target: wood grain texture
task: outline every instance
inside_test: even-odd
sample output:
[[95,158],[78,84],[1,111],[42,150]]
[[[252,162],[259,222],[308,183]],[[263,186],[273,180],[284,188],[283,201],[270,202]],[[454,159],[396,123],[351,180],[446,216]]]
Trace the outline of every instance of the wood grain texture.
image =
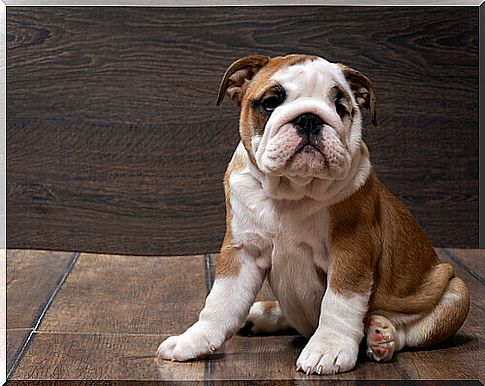
[[306,342],[302,337],[289,336],[255,337],[235,337],[226,343],[224,355],[211,360],[210,380],[231,380],[244,379],[273,380],[276,384],[281,380],[325,380],[386,379],[402,379],[401,375],[396,368],[394,363],[383,363],[377,365],[369,361],[361,360],[357,368],[351,372],[330,376],[307,375],[296,371],[296,361]]
[[485,274],[485,266],[484,262],[485,256],[485,249],[449,249],[449,253],[450,252],[464,264],[467,266],[471,273],[482,280],[484,280]]
[[41,332],[156,334],[179,334],[196,321],[199,313],[203,306],[206,294],[203,256],[188,256],[175,259],[170,257],[151,257],[81,254],[75,266],[45,316],[39,328]]
[[[436,386],[439,384],[441,386],[481,386],[482,384],[476,380],[462,380],[458,381],[454,380],[442,380],[438,381],[428,380],[414,380],[405,382],[401,380],[388,380],[384,381],[380,380],[325,380],[323,384],[321,379],[296,379],[294,380],[279,380],[275,382],[270,380],[238,380],[234,381],[222,380],[214,380],[210,381],[210,385],[232,386],[252,386],[256,385],[261,386],[305,386],[309,385],[342,386],[372,386],[377,383],[381,386]],[[198,386],[207,385],[207,381],[157,381],[109,380],[90,380],[86,381],[80,380],[69,380],[69,386],[149,386],[181,384],[185,385]],[[66,381],[44,380],[11,380],[6,383],[7,386],[62,386],[66,385]]]
[[13,329],[7,330],[6,343],[6,371],[8,374],[10,370],[18,356],[19,355],[25,341],[32,330],[33,329]]
[[462,256],[464,262],[477,251],[460,250],[451,257],[446,249],[437,249],[441,259],[453,263],[456,275],[465,281],[470,291],[472,304],[469,317],[456,336],[441,345],[425,350],[400,352],[391,363],[373,363],[361,356],[356,369],[351,372],[327,377],[307,376],[295,371],[295,362],[306,340],[298,336],[235,337],[227,342],[224,348],[206,360],[186,363],[174,363],[156,360],[154,354],[159,343],[169,334],[182,331],[197,317],[205,296],[204,273],[198,273],[204,262],[203,256],[173,258],[159,257],[114,256],[82,254],[56,298],[12,377],[17,380],[48,379],[105,379],[143,381],[148,380],[178,381],[182,380],[207,381],[223,385],[243,385],[253,381],[258,384],[297,385],[327,381],[331,384],[360,385],[356,380],[401,380],[418,379],[431,380],[452,379],[456,385],[465,380],[482,380],[483,334],[482,322],[485,309],[485,298],[482,285],[465,264],[456,262],[456,256]]
[[119,7],[35,8],[9,7],[7,13],[7,109],[8,247],[46,248],[134,254],[192,254],[218,251],[224,232],[223,172],[238,141],[236,107],[228,103],[216,110],[215,101],[219,81],[226,67],[236,58],[253,53],[273,55],[294,52],[312,53],[356,67],[374,80],[378,93],[378,128],[368,127],[364,133],[377,172],[390,189],[409,206],[436,246],[477,247],[478,241],[478,8],[332,7],[123,8]]
[[142,380],[187,381],[204,379],[204,365],[203,361],[182,363],[156,360],[155,355],[159,343],[165,339],[168,335],[122,335],[37,333],[34,338],[27,352],[12,376],[13,380],[46,379],[69,380],[74,379]]
[[68,252],[42,251],[22,250],[7,250],[7,329],[30,328],[34,327],[40,315],[39,314],[45,306],[48,300],[67,269],[69,264],[74,256],[74,253]]

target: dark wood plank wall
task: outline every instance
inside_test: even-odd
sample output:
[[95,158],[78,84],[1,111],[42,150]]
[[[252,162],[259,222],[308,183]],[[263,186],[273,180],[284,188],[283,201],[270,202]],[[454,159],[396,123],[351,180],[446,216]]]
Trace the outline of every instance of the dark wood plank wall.
[[408,205],[437,247],[478,247],[478,8],[328,7],[217,7],[199,8],[41,7],[33,8],[7,7],[7,242],[9,248],[38,248],[138,254],[185,254],[217,251],[224,233],[223,172],[238,141],[236,107],[228,102],[218,109],[214,106],[218,84],[226,67],[237,58],[254,52],[272,55],[299,52],[315,54],[356,67],[374,80],[378,93],[378,127],[367,127],[364,133],[376,170],[388,187]]

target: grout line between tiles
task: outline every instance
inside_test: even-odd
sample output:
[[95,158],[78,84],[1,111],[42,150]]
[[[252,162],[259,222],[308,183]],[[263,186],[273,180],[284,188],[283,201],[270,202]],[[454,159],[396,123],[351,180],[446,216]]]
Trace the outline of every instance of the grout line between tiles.
[[213,281],[212,264],[212,259],[210,254],[204,254],[205,277],[206,291],[207,296],[210,292],[212,288]]
[[33,332],[37,332],[38,328],[40,325],[46,313],[50,307],[53,301],[57,294],[69,275],[78,259],[80,252],[76,252],[68,266],[66,271],[60,280],[57,284],[47,302],[40,314],[34,327]]
[[24,327],[14,327],[16,328],[12,328],[0,329],[0,331],[9,331],[16,332],[23,331],[32,330],[32,328]]
[[477,273],[471,269],[463,262],[462,262],[460,258],[455,255],[452,251],[447,248],[441,248],[440,250],[444,252],[454,263],[458,265],[466,271],[472,276],[478,280],[481,285],[485,285],[485,280]]
[[33,328],[30,332],[23,344],[21,349],[7,374],[6,379],[8,380],[17,368],[25,353],[30,345],[33,336],[37,331],[47,311],[50,307],[55,297],[66,280],[72,270],[80,255],[80,252],[75,252],[64,274],[61,278],[57,283],[55,287],[44,306],[38,315],[37,320]]
[[[213,282],[212,265],[212,259],[210,254],[206,253],[204,256],[205,277],[206,291],[207,296],[211,292]],[[204,367],[204,384],[208,386],[212,384],[211,377],[212,369],[211,362],[210,358],[205,360]]]
[[170,336],[176,334],[177,332],[159,334],[147,333],[137,333],[103,332],[75,332],[67,331],[45,330],[40,331],[33,331],[33,333],[38,334],[45,335],[49,334],[54,335],[58,334],[59,335],[75,335],[98,336],[129,336],[138,337],[136,336],[145,337],[157,337]]

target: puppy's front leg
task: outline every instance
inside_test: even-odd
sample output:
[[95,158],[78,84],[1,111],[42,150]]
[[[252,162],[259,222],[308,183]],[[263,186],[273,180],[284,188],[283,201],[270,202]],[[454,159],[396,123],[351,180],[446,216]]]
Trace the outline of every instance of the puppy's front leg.
[[300,355],[297,361],[297,369],[309,374],[315,373],[320,374],[332,374],[352,370],[355,366],[358,355],[359,346],[364,334],[364,320],[368,307],[372,282],[372,274],[370,268],[348,250],[344,251],[336,247],[332,255],[332,263],[329,275],[329,284],[322,300],[320,312],[319,325]]
[[158,354],[161,358],[174,361],[184,361],[205,356],[213,351],[217,350],[224,342],[237,332],[243,323],[262,285],[266,271],[258,266],[254,257],[244,248],[236,248],[231,245],[224,245],[221,251],[221,255],[217,268],[216,278],[212,289],[206,300],[206,304],[199,316],[199,320],[181,335],[169,337],[158,347]]

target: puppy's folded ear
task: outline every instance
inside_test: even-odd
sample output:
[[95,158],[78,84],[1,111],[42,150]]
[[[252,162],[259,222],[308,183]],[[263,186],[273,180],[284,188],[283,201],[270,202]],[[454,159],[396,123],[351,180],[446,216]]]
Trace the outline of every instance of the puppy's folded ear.
[[243,92],[243,87],[247,81],[249,81],[270,59],[268,56],[252,55],[240,59],[231,64],[224,75],[220,85],[216,105],[220,105],[226,93],[230,98],[234,100],[240,105]]
[[339,63],[338,64],[342,71],[353,93],[360,108],[366,108],[370,110],[371,120],[374,125],[377,125],[376,112],[376,92],[371,80],[364,75],[358,71]]

